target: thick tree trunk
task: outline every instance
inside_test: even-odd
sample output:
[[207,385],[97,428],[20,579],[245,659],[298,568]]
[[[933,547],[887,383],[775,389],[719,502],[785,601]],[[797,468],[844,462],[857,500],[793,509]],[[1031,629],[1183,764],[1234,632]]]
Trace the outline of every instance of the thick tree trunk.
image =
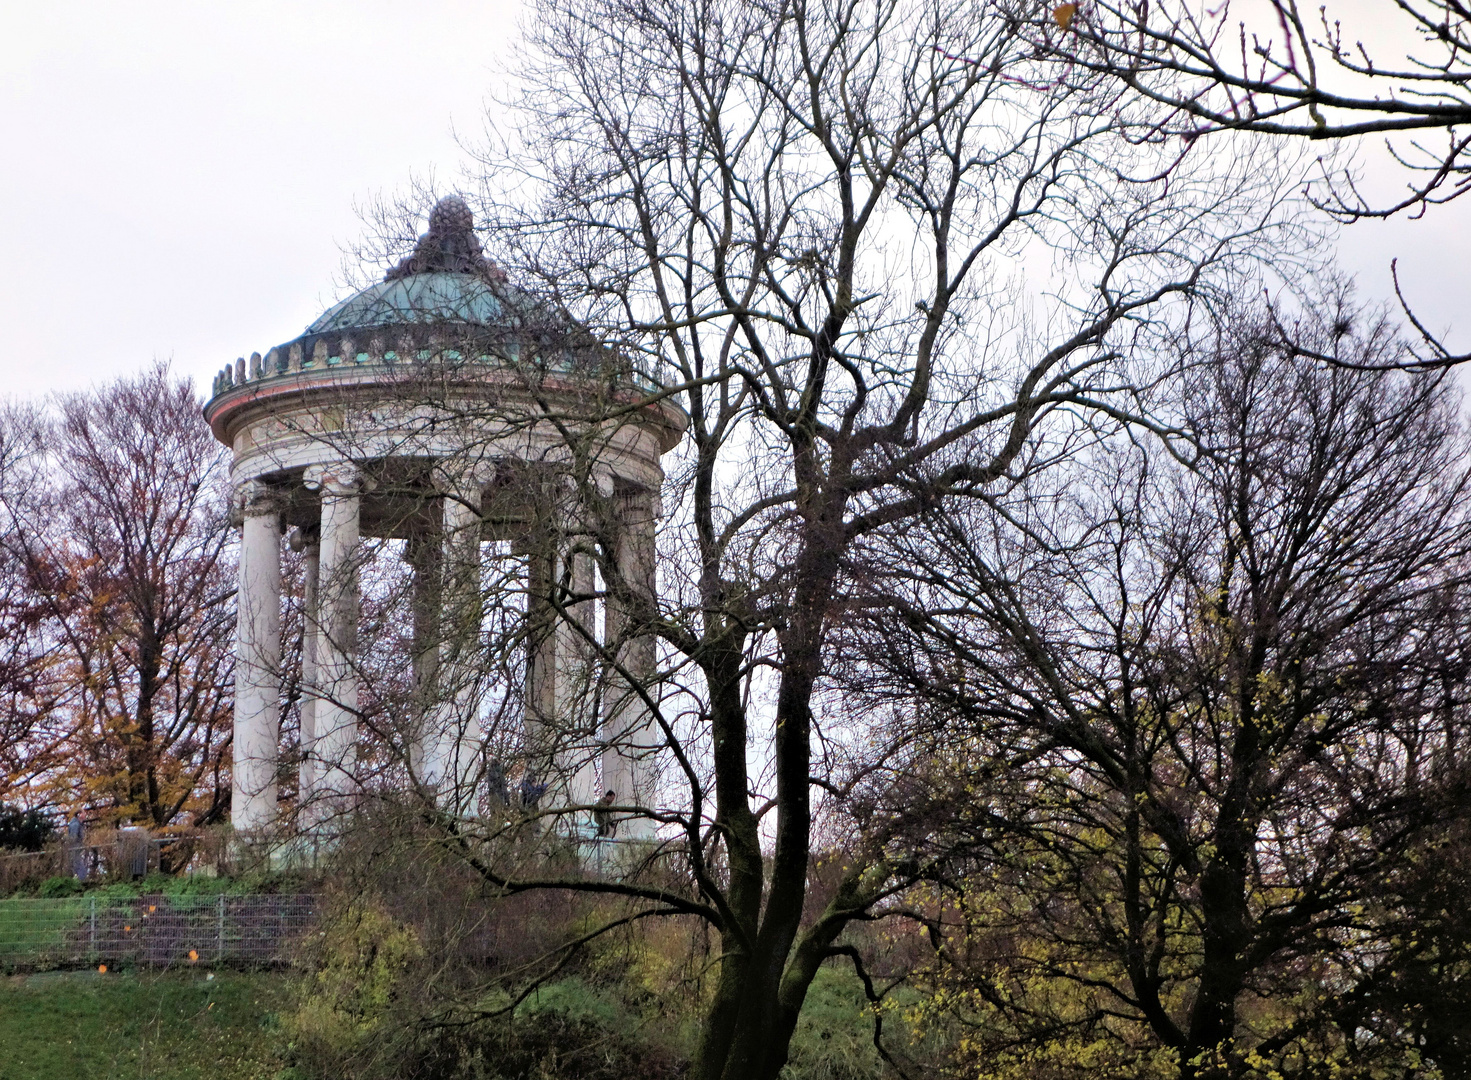
[[[1201,970],[1195,1003],[1191,1011],[1181,1069],[1182,1080],[1214,1080],[1232,1075],[1228,1066],[1237,1022],[1236,1004],[1244,986],[1246,966],[1242,951],[1251,937],[1251,918],[1248,903],[1248,871],[1255,838],[1252,779],[1258,767],[1261,748],[1255,721],[1255,705],[1249,694],[1243,694],[1240,706],[1243,720],[1232,749],[1230,781],[1214,829],[1216,851],[1201,873],[1199,888],[1202,923]],[[1249,670],[1260,671],[1259,663]]]
[[775,715],[776,835],[764,908],[760,904],[762,862],[756,818],[750,811],[745,768],[745,719],[739,698],[732,694],[728,716],[715,718],[717,796],[731,861],[733,925],[722,930],[723,962],[696,1069],[698,1080],[775,1080],[786,1062],[790,1037],[825,944],[796,950],[806,896],[811,843],[811,700],[821,670],[823,633],[838,565],[834,531],[824,527],[831,517],[813,515],[806,544],[795,565],[797,581],[789,626],[779,636],[783,662]]

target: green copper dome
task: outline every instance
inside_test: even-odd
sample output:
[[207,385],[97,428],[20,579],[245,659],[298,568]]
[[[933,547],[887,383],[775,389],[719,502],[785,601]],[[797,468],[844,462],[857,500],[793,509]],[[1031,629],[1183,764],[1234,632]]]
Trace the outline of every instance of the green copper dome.
[[550,373],[594,376],[646,389],[653,385],[595,339],[564,312],[537,301],[530,293],[509,283],[505,271],[484,256],[468,205],[453,195],[437,202],[413,251],[387,272],[384,279],[333,305],[293,340],[227,368],[215,379],[214,396],[247,383],[313,372],[356,370],[371,381],[370,368],[388,371],[403,363],[520,365]]
[[429,271],[377,283],[331,307],[305,330],[305,337],[361,329],[436,323],[485,325],[497,323],[508,313],[500,293],[505,287],[481,274]]
[[[472,212],[461,198],[452,195],[439,201],[430,213],[428,231],[420,237],[413,252],[388,271],[384,279],[333,306],[310,325],[298,340],[309,350],[320,338],[347,336],[364,340],[368,332],[395,328],[456,327],[481,330],[505,330],[537,322],[535,304],[508,285],[504,271],[485,257],[475,233]],[[392,340],[394,334],[379,335]]]

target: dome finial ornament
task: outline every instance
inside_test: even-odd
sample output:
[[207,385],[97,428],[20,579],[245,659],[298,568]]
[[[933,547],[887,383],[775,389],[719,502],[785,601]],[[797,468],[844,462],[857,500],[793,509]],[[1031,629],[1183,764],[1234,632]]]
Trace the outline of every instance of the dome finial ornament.
[[439,199],[429,214],[428,231],[421,235],[412,253],[402,260],[385,275],[385,281],[392,281],[423,273],[442,272],[476,274],[503,281],[505,275],[494,263],[486,259],[474,229],[473,213],[464,199],[455,194]]

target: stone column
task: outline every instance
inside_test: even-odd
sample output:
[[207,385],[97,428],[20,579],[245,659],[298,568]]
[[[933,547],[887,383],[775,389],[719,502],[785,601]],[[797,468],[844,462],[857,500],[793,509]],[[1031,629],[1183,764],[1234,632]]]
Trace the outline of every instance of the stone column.
[[298,787],[298,811],[304,825],[311,823],[318,791],[319,770],[315,759],[317,730],[319,624],[318,598],[320,571],[320,546],[315,528],[308,530],[294,530],[291,539],[292,547],[303,554],[303,637],[298,711],[300,717]]
[[[524,802],[539,787],[550,793],[555,785],[555,756],[558,744],[558,726],[556,720],[556,611],[548,599],[555,577],[554,541],[549,530],[532,529],[527,536],[526,624],[527,646],[525,705],[526,772],[520,795]],[[544,805],[548,798],[543,794],[541,800]]]
[[534,534],[529,549],[528,584],[528,626],[529,646],[526,719],[529,768],[547,788],[542,800],[542,809],[568,804],[589,804],[597,799],[597,733],[595,700],[588,642],[581,627],[592,627],[593,601],[573,602],[573,596],[593,594],[593,565],[588,555],[569,553],[565,536],[553,529]]
[[[657,670],[656,639],[637,624],[637,604],[619,602],[610,587],[606,611],[605,644],[616,651],[617,667],[609,678],[604,717],[602,770],[604,787],[614,792],[614,804],[651,806],[655,796],[657,753],[664,740],[640,691],[657,696],[653,680]],[[618,491],[619,532],[615,558],[622,581],[645,605],[655,604],[655,495],[641,488],[628,487]],[[618,823],[619,839],[643,839],[653,834],[653,822],[636,818]]]
[[472,482],[451,485],[443,498],[442,601],[439,611],[436,686],[423,735],[421,779],[438,792],[442,806],[457,813],[473,813],[476,807],[476,781],[481,771],[480,668],[481,625],[483,614],[481,590],[481,502],[479,485]]
[[443,570],[443,539],[439,528],[431,532],[413,534],[406,543],[405,557],[412,569],[412,659],[414,678],[414,696],[407,752],[410,771],[417,781],[432,785],[430,778],[437,770],[432,758],[437,748],[432,736],[435,709],[439,698],[439,675],[442,638]]
[[281,531],[280,508],[271,490],[254,480],[241,489],[239,505],[244,519],[238,571],[232,808],[232,822],[237,832],[249,832],[272,824],[277,810],[277,777],[280,677],[280,549]]
[[598,731],[592,643],[588,636],[594,630],[595,602],[591,600],[573,602],[572,596],[592,596],[595,590],[594,569],[591,557],[581,553],[567,553],[560,562],[561,580],[570,595],[566,596],[564,606],[566,614],[557,627],[556,687],[555,692],[557,715],[565,733],[561,769],[568,779],[568,802],[585,806],[595,802],[601,795],[598,784]]
[[360,483],[356,467],[347,464],[309,469],[305,479],[308,487],[321,492],[319,577],[317,603],[315,740],[313,755],[318,812],[313,815],[313,824],[350,809],[357,789],[356,767],[359,681],[356,659],[359,588]]

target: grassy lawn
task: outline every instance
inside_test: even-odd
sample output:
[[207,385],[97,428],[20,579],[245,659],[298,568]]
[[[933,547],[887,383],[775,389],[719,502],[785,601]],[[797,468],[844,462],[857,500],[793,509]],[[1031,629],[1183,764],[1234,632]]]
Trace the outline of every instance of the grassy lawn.
[[287,984],[280,975],[221,972],[211,981],[198,969],[186,972],[154,974],[143,972],[62,972],[0,978],[0,1080],[273,1080],[282,1068],[274,1015],[285,1003]]

